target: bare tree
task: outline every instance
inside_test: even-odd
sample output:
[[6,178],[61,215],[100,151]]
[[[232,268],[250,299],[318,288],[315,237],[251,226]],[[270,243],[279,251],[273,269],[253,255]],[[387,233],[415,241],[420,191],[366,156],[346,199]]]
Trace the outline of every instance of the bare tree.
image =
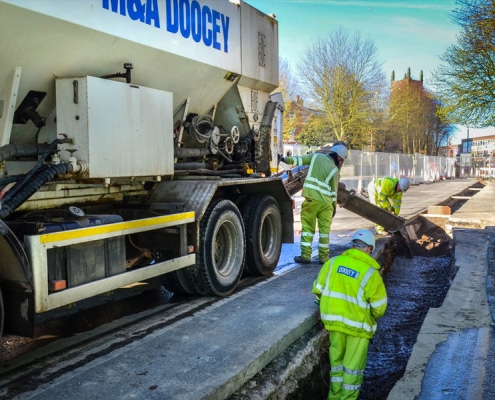
[[285,102],[296,100],[297,94],[299,93],[297,81],[293,73],[290,64],[285,58],[279,57],[279,87],[274,92],[280,91],[282,94]]
[[[420,80],[415,80],[411,78],[410,68],[402,81],[392,81],[392,89],[391,91],[389,112],[391,130],[402,139],[401,152],[408,154],[420,153],[433,155],[437,153],[439,146],[447,144],[448,138],[452,133],[454,128],[445,117],[445,111],[441,105],[441,102],[429,91],[423,87],[422,72]],[[395,143],[391,142],[390,145],[397,145],[397,140]]]
[[457,0],[460,7],[453,12],[454,22],[461,26],[461,32],[458,36],[457,44],[450,46],[440,58],[444,62],[435,73],[435,79],[436,91],[449,113],[449,117],[455,122],[465,125],[480,127],[495,125],[495,3],[491,0]]
[[362,137],[369,133],[372,122],[371,114],[376,103],[376,97],[381,95],[386,86],[382,65],[377,60],[376,49],[373,41],[369,39],[362,39],[358,32],[352,36],[341,27],[327,35],[317,40],[306,50],[298,66],[301,84],[307,100],[314,102],[316,108],[324,110],[334,135],[337,139],[349,142],[352,146],[354,142],[362,141]]
[[276,92],[281,92],[284,100],[284,109],[285,107],[283,126],[283,139],[287,141],[293,138],[295,134],[301,130],[305,120],[303,101],[298,94],[299,90],[297,81],[287,60],[281,57],[279,60],[279,85],[275,91]]

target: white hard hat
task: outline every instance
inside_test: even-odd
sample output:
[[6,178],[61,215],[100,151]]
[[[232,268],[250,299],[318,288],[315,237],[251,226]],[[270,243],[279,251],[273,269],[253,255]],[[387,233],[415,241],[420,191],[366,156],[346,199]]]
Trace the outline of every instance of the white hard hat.
[[338,156],[345,160],[347,158],[348,152],[347,148],[345,145],[341,144],[335,144],[330,150],[331,152],[335,152]]
[[408,178],[404,177],[399,179],[399,185],[401,189],[401,191],[405,193],[410,187],[410,181]]
[[372,233],[368,230],[359,230],[354,233],[354,234],[351,239],[351,242],[354,242],[356,240],[363,242],[374,249],[375,245],[375,239]]

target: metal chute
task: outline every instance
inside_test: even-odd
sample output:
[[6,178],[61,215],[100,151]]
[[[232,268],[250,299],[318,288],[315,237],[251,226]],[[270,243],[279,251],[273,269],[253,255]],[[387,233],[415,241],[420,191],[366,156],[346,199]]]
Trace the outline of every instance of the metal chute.
[[[338,205],[366,219],[384,227],[384,229],[391,233],[399,232],[404,226],[406,221],[402,218],[394,215],[361,197],[353,190],[347,190],[345,185],[340,181],[338,190],[337,201]],[[302,167],[298,166],[290,170],[282,172],[280,176],[283,180],[287,191],[292,196],[302,189],[308,170],[307,166]]]

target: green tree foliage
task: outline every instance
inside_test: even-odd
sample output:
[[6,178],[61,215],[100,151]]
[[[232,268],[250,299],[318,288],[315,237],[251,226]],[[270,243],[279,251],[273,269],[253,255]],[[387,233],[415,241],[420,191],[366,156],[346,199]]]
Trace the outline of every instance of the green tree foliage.
[[327,35],[317,40],[306,50],[298,67],[301,84],[304,88],[305,98],[309,101],[314,102],[316,108],[324,111],[331,129],[335,138],[348,142],[352,145],[370,132],[371,123],[370,112],[375,104],[375,97],[382,92],[386,85],[382,66],[377,60],[375,44],[369,39],[363,39],[357,32],[352,36],[341,27]]
[[435,83],[438,94],[444,104],[445,108],[453,122],[469,126],[484,127],[495,125],[495,3],[491,0],[458,0],[459,7],[453,12],[454,22],[461,26],[461,31],[457,39],[457,44],[450,46],[440,58],[443,63],[435,73]]
[[326,116],[320,113],[311,113],[308,117],[298,137],[298,142],[305,145],[312,146],[321,146],[327,143],[334,142],[335,140],[335,136]]

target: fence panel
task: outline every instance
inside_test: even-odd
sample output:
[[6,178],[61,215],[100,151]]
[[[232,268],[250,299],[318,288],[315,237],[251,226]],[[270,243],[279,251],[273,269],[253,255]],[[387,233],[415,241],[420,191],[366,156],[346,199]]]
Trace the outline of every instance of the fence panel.
[[[474,176],[473,173],[480,174],[480,171],[475,171],[464,164],[464,162],[458,163],[454,157],[427,156],[417,153],[412,155],[354,150],[350,150],[341,172],[341,180],[348,189],[353,189],[359,192],[366,188],[369,182],[376,177],[391,176],[399,178],[408,177],[412,183],[428,183],[443,179],[448,179],[458,177],[464,178],[468,176]],[[284,145],[284,154],[291,153],[295,155],[303,155],[313,150],[305,146]],[[484,169],[483,175],[493,176],[493,171]]]

